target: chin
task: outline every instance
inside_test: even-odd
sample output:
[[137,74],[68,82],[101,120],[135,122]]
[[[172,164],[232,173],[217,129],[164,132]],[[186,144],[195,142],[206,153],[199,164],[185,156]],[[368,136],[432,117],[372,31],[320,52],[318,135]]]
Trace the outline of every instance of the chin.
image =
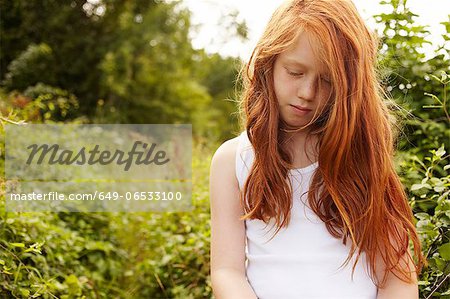
[[284,121],[287,125],[293,128],[299,128],[308,124],[308,121],[307,121],[296,119],[291,118]]

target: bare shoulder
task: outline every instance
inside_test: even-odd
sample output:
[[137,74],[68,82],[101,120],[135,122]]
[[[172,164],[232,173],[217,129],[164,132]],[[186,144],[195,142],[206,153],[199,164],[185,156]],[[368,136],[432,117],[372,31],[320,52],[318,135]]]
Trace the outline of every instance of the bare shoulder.
[[224,200],[228,201],[232,198],[238,197],[239,187],[235,169],[236,169],[236,152],[238,144],[238,137],[236,137],[226,141],[219,146],[212,157],[210,168],[210,189],[213,202]]
[[226,159],[227,162],[231,162],[230,160],[235,158],[238,142],[238,137],[237,137],[230,139],[222,143],[215,152],[213,156],[212,161],[219,162],[219,163]]
[[235,166],[236,152],[238,144],[238,137],[230,139],[221,144],[215,152],[212,158],[211,163],[211,172],[219,171],[222,174],[231,176],[234,172]]

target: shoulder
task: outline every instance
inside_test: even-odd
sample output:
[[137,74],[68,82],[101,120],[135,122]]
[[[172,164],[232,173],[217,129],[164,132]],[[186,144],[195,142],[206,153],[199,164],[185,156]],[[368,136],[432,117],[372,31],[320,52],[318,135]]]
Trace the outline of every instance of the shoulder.
[[236,137],[228,140],[222,143],[215,152],[212,158],[212,164],[215,163],[229,163],[233,161],[234,161],[239,141],[239,136]]
[[238,146],[239,140],[239,136],[228,140],[222,143],[217,149],[213,155],[211,162],[211,171],[214,171],[215,169],[220,170],[221,173],[227,173],[229,174],[234,173],[235,161],[236,157],[236,153]]
[[217,149],[213,155],[211,162],[210,169],[210,177],[213,182],[210,182],[222,185],[229,185],[238,186],[238,180],[236,174],[236,153],[238,148],[239,140],[239,136],[228,140],[222,143]]

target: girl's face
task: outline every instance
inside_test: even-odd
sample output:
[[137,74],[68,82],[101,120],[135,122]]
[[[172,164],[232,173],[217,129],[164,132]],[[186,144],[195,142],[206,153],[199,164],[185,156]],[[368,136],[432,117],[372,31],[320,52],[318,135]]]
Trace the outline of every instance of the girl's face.
[[312,119],[315,112],[319,110],[325,103],[331,91],[331,82],[323,64],[316,55],[313,49],[316,45],[310,34],[304,31],[299,36],[292,46],[285,51],[279,54],[275,61],[273,71],[275,92],[279,105],[280,117],[288,124],[295,127],[300,127],[309,123]]

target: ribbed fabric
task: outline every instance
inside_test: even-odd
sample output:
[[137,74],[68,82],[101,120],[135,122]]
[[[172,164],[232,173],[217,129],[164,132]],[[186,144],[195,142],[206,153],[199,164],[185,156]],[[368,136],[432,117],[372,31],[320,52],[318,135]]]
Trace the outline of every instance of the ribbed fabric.
[[[303,168],[290,170],[289,176],[293,189],[293,205],[289,227],[281,229],[273,239],[269,241],[275,231],[275,221],[271,220],[267,226],[262,220],[246,220],[246,274],[249,282],[259,299],[307,299],[312,298],[335,299],[375,299],[377,295],[377,289],[369,276],[366,267],[366,254],[361,254],[352,279],[351,272],[355,257],[344,267],[339,268],[346,259],[350,249],[350,239],[345,246],[341,240],[333,237],[327,230],[325,225],[310,208],[307,201],[307,193],[311,178],[318,166],[318,162]],[[241,191],[247,178],[254,159],[254,152],[245,130],[240,134],[236,157],[236,174]]]

